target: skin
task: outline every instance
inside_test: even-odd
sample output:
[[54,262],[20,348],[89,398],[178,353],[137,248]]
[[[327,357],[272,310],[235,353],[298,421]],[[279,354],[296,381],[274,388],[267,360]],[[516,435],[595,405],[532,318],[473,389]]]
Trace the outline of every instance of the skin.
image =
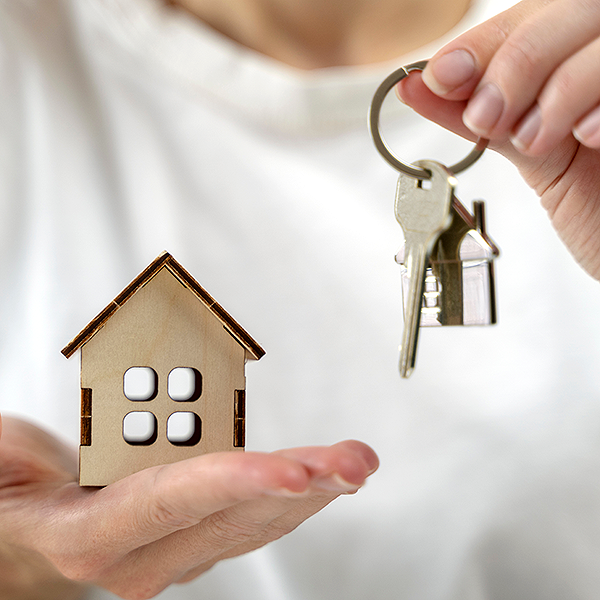
[[[427,118],[469,139],[475,139],[474,134],[492,139],[491,146],[514,163],[527,183],[536,191],[556,230],[575,258],[592,277],[600,280],[600,81],[596,70],[600,53],[600,0],[525,0],[509,10],[464,34],[440,50],[433,58],[423,73],[412,75],[397,87],[401,99]],[[471,57],[473,69],[454,69],[463,76],[448,82],[448,65],[456,56]],[[486,87],[493,90],[492,100],[482,105],[476,97]]]
[[142,471],[104,488],[81,488],[77,483],[77,453],[41,430],[21,420],[4,418],[0,449],[0,597],[7,600],[69,600],[81,597],[87,584],[96,584],[130,600],[150,599],[172,583],[190,581],[219,561],[250,551],[284,535],[339,496],[356,492],[379,464],[375,453],[361,442],[347,441],[328,447],[298,448],[271,453],[216,453]]
[[[131,600],[150,598],[170,584],[195,578],[221,559],[245,553],[287,533],[339,495],[356,491],[377,467],[377,457],[366,445],[351,441],[324,448],[301,448],[271,453],[230,453],[209,455],[143,471],[102,489],[79,488],[76,483],[76,453],[35,427],[14,419],[5,420],[0,445],[0,597],[10,600],[68,600],[79,597],[84,586],[93,582]],[[527,182],[537,191],[553,223],[575,257],[590,274],[600,279],[600,164],[600,133],[588,124],[597,109],[600,85],[593,71],[600,30],[600,0],[528,0],[466,34],[439,51],[423,74],[411,75],[399,87],[400,96],[423,115],[472,140],[475,133],[491,137],[493,147],[516,164]],[[358,36],[359,21],[341,13],[365,14],[366,2],[312,0],[300,1],[182,0],[184,8],[242,44],[300,68],[364,63],[390,58],[410,50],[397,32],[415,3],[394,1],[406,9],[400,16],[391,3],[382,0],[376,15],[364,19],[365,32]],[[444,13],[445,0],[427,15],[427,27],[414,19],[420,40],[412,48],[430,40],[431,19],[440,14],[440,34],[452,27],[455,16]],[[471,57],[473,69],[444,69],[443,58],[457,49]],[[521,130],[532,110],[538,111],[539,133],[525,144]],[[278,27],[293,40],[290,50],[283,50],[276,34],[272,45],[265,40]],[[476,93],[491,83],[495,96],[482,107]],[[323,23],[313,31],[307,25],[309,17]],[[380,38],[371,52],[364,40],[375,39]],[[489,113],[500,105],[499,116]],[[251,35],[257,22],[259,35]]]
[[440,37],[460,21],[470,4],[470,0],[170,0],[170,5],[178,5],[236,42],[292,66],[303,69],[311,69],[349,65],[361,65],[394,59]]
[[[79,598],[89,584],[101,586],[124,598],[139,600],[152,597],[172,583],[189,581],[203,573],[218,561],[250,551],[284,535],[339,496],[356,492],[379,464],[375,452],[360,442],[346,441],[333,446],[289,449],[269,454],[248,452],[206,455],[171,465],[148,469],[102,489],[80,488],[77,484],[77,453],[34,426],[17,419],[5,419],[0,445],[0,597],[6,600],[68,600]],[[348,64],[362,64],[394,57],[441,35],[461,19],[469,0],[353,0],[189,0],[176,7],[187,11],[238,42],[288,64],[305,69]],[[412,22],[400,41],[393,22]]]

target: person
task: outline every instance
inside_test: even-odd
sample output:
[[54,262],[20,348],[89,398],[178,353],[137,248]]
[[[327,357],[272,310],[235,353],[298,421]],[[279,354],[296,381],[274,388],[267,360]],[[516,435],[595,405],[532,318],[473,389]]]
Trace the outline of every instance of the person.
[[[597,282],[573,267],[516,173],[490,152],[458,180],[460,196],[488,195],[490,233],[501,245],[498,328],[422,331],[416,373],[401,382],[396,366],[401,319],[399,275],[391,257],[403,237],[393,218],[394,173],[374,151],[365,128],[366,107],[377,84],[393,67],[437,53],[424,73],[406,78],[398,93],[423,115],[466,137],[485,134],[534,187],[571,253],[593,277],[598,277],[596,86],[591,57],[596,56],[600,3],[581,0],[526,0],[489,21],[501,3],[456,1],[298,2],[111,0],[0,1],[0,167],[2,320],[0,381],[4,419],[0,445],[2,598],[152,598],[418,598],[424,600],[595,597],[598,587],[598,451],[597,360],[600,350]],[[72,442],[77,439],[77,364],[60,358],[59,348],[165,247],[266,347],[268,355],[248,371],[248,452],[205,456],[140,473],[99,490],[78,488]],[[387,110],[386,134],[406,160],[457,153],[458,140],[421,121],[406,107]],[[323,446],[344,438],[361,438],[376,448],[382,464],[377,477],[350,502],[339,501],[278,542],[245,554],[288,532],[341,494],[355,492],[379,464],[370,446],[352,441]],[[480,20],[485,22],[452,42],[455,36]]]
[[[433,94],[426,96],[423,89],[414,91],[413,107],[465,135],[469,132],[494,140],[494,147],[518,166],[525,180],[534,188],[557,230],[581,266],[595,279],[600,279],[600,250],[596,227],[597,162],[600,145],[600,87],[593,84],[596,75],[592,60],[595,55],[597,33],[591,23],[586,23],[587,14],[598,18],[599,3],[560,2],[546,3],[526,2],[516,7],[508,15],[499,17],[453,42],[431,61],[424,75],[429,88],[440,98],[457,101],[442,108]],[[555,25],[568,18],[574,12],[582,35],[575,37]],[[528,17],[531,10],[536,11],[535,18]],[[456,119],[462,114],[462,126]]]

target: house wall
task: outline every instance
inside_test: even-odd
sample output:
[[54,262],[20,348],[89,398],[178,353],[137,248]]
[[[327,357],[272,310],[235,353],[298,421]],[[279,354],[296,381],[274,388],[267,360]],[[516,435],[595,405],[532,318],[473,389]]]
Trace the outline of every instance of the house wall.
[[[234,404],[234,390],[245,390],[245,350],[224,328],[222,324],[205,306],[202,302],[165,268],[163,269],[120,308],[97,334],[82,347],[81,386],[92,389],[91,445],[80,447],[80,485],[106,485],[116,480],[150,466],[168,463],[209,452],[233,450]],[[177,411],[192,411],[198,414],[202,422],[202,438],[196,446],[175,446],[166,437],[166,425],[169,415]],[[167,380],[169,372],[176,367],[194,367],[201,373],[203,386],[200,398],[193,402],[175,402],[167,396]],[[127,413],[137,410],[153,412],[158,421],[158,439],[149,446],[130,445],[123,438],[123,419]],[[132,366],[152,367],[158,375],[158,395],[151,401],[131,401],[124,396],[123,375]]]

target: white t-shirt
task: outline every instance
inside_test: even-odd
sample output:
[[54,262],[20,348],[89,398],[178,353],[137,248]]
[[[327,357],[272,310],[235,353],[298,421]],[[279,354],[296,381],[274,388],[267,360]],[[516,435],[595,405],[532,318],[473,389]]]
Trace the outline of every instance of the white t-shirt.
[[[300,72],[241,48],[196,21],[153,0],[0,0],[0,410],[20,414],[74,443],[78,442],[79,380],[77,359],[65,360],[59,350],[161,251],[167,248],[267,351],[265,359],[248,366],[247,449],[264,450],[358,438],[374,446],[381,458],[381,469],[357,496],[339,500],[284,539],[250,555],[221,564],[194,583],[166,590],[159,598],[227,600],[387,600],[594,599],[598,596],[600,543],[600,320],[598,284],[581,271],[557,238],[538,202],[511,165],[491,152],[459,178],[458,196],[467,204],[481,196],[487,200],[489,233],[503,250],[497,265],[499,325],[487,328],[428,328],[421,331],[416,372],[405,381],[396,372],[402,323],[399,267],[392,260],[403,238],[392,211],[397,174],[377,155],[366,129],[366,113],[374,88],[395,67],[431,55],[433,46],[388,65]],[[406,162],[426,157],[454,163],[470,146],[396,105],[382,124],[388,141]],[[513,2],[488,0],[474,7],[459,29],[493,14]]]

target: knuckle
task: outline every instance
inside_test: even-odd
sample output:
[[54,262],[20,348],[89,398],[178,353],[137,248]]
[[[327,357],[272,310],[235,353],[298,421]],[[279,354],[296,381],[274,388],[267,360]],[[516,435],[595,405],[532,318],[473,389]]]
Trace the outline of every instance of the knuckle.
[[568,104],[568,100],[573,94],[579,86],[577,79],[567,68],[559,68],[550,79],[546,87],[544,95],[547,101],[553,105],[563,105]]
[[[499,17],[493,18],[485,24],[488,28],[485,32],[485,37],[489,39],[501,41],[506,41],[510,35],[510,28],[501,15]],[[464,35],[469,35],[468,33]]]
[[296,522],[294,523],[282,523],[274,524],[267,533],[269,541],[273,541],[281,538],[287,535],[296,529],[301,523]]
[[61,574],[68,579],[73,581],[90,583],[98,580],[102,572],[106,569],[109,564],[108,560],[96,557],[92,557],[80,556],[76,557],[70,556],[61,556],[59,557],[51,557],[51,561]]
[[147,526],[152,529],[160,528],[166,531],[182,529],[189,527],[197,523],[197,519],[190,515],[184,510],[175,506],[173,496],[169,493],[168,488],[173,485],[173,480],[168,480],[162,477],[164,470],[164,466],[156,471],[152,491],[153,501],[150,502],[145,513],[142,517],[146,522]]
[[203,523],[205,532],[212,539],[220,543],[225,545],[238,543],[252,537],[263,528],[263,524],[261,523],[240,517],[233,518],[222,513],[214,513]]
[[270,524],[261,531],[256,534],[253,538],[253,542],[256,548],[277,540],[287,535],[296,529],[300,525],[300,521],[295,521],[293,522],[274,522]]
[[525,34],[514,34],[508,38],[502,48],[501,59],[508,76],[518,73],[521,80],[535,80],[541,64],[544,60],[544,52],[537,40],[533,37]]
[[147,519],[153,528],[157,526],[166,530],[179,529],[183,529],[191,526],[196,523],[196,519],[189,515],[187,515],[159,499],[151,505]]

